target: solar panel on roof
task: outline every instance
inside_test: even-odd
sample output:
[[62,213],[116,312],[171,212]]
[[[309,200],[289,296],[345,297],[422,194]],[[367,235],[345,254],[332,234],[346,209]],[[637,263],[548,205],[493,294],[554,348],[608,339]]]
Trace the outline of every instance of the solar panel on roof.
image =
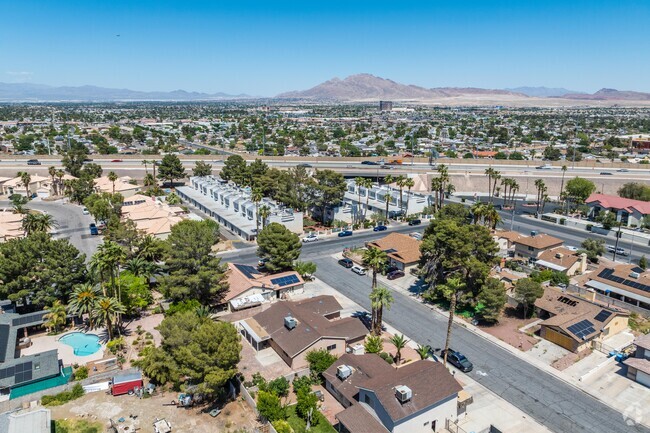
[[593,323],[588,320],[584,320],[572,325],[567,328],[568,330],[579,338],[581,338],[594,332]]
[[0,325],[0,362],[5,362],[8,343],[10,326],[8,325]]
[[271,282],[273,285],[277,285],[281,287],[282,287],[293,284],[299,283],[299,278],[295,275],[288,275],[288,276],[272,279],[271,278]]
[[630,270],[633,272],[642,273],[645,271],[641,268],[639,267],[635,267]]
[[609,318],[611,316],[612,312],[605,310],[601,310],[595,318],[596,321],[603,322]]
[[255,267],[248,265],[244,265],[236,264],[235,267],[247,277],[247,278],[252,279],[256,278],[257,275],[260,275],[260,273]]

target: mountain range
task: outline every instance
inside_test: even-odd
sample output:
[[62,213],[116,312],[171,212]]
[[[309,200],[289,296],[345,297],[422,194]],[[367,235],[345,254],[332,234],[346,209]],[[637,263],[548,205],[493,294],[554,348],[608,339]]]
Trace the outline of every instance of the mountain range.
[[0,83],[0,101],[13,101],[38,102],[61,101],[69,102],[78,101],[104,102],[109,101],[180,101],[223,100],[242,99],[251,98],[247,95],[232,95],[224,93],[217,93],[211,94],[178,90],[167,92],[148,92],[92,86],[69,86],[57,87],[39,84],[25,83]]
[[[355,74],[342,79],[334,78],[306,90],[299,90],[282,93],[269,99],[319,101],[352,101],[367,102],[381,100],[406,101],[448,104],[480,105],[484,104],[507,105],[536,105],[615,104],[621,102],[644,104],[650,103],[650,93],[631,91],[622,91],[604,88],[594,93],[584,93],[561,88],[531,87],[520,87],[504,89],[488,89],[469,87],[443,87],[429,88],[401,83],[369,74]],[[169,92],[159,91],[149,92],[93,86],[71,86],[57,87],[39,84],[25,83],[0,83],[0,102],[51,102],[56,101],[69,102],[150,101],[213,101],[250,99],[255,97],[244,94],[234,95],[223,93],[206,93],[177,90]]]

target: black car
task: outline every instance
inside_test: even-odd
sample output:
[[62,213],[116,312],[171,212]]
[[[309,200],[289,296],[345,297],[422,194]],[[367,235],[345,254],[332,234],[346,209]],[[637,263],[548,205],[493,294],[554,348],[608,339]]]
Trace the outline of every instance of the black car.
[[600,172],[600,175],[613,175],[613,173],[609,172]]
[[379,165],[379,163],[374,161],[362,161],[361,164],[364,165]]
[[377,232],[379,231],[383,231],[387,230],[387,226],[383,225],[378,225],[373,228],[373,231]]
[[352,260],[348,258],[343,258],[338,261],[338,263],[342,266],[346,268],[352,268],[353,264],[354,265]]
[[354,233],[350,230],[345,230],[338,233],[338,237],[346,237],[354,235],[352,234]]
[[[450,349],[446,360],[457,368],[466,373],[472,371],[473,365],[464,355],[460,353]],[[444,358],[444,349],[440,355],[443,360]]]
[[297,165],[297,167],[310,168],[313,166],[307,163],[301,163]]
[[387,278],[388,280],[392,280],[400,278],[405,276],[405,274],[403,271],[399,270],[395,270],[387,274]]
[[39,161],[36,159],[31,159],[27,161],[27,165],[41,165],[40,161]]
[[408,222],[408,225],[411,226],[419,225],[423,222],[419,219],[413,219]]

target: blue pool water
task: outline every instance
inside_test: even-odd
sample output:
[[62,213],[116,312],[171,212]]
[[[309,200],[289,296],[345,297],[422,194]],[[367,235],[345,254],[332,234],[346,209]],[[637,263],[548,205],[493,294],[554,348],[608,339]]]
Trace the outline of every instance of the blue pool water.
[[93,334],[87,334],[80,332],[74,332],[61,337],[59,341],[72,347],[76,356],[87,356],[96,353],[101,347],[98,336]]

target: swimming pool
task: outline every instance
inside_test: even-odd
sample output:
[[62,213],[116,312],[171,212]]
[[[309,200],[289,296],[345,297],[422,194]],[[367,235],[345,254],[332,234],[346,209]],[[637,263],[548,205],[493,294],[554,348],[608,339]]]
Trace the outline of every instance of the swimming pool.
[[72,347],[75,355],[80,356],[87,356],[96,353],[101,347],[98,336],[94,334],[88,334],[80,332],[72,332],[61,337],[59,341]]

